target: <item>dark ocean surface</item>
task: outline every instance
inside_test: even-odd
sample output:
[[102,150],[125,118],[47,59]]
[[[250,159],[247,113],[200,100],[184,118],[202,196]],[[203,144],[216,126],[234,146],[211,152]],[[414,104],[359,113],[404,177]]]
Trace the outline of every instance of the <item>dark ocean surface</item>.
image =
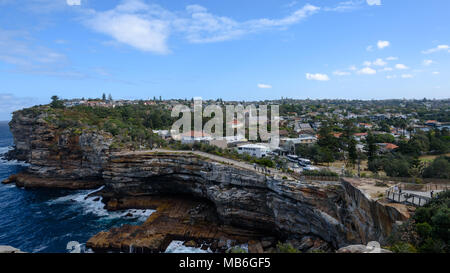
[[[99,201],[94,201],[95,198],[85,198],[91,191],[42,190],[26,190],[19,188],[12,184],[8,185],[0,184],[0,245],[9,245],[27,252],[60,253],[71,252],[67,248],[68,242],[78,242],[82,252],[87,251],[84,246],[87,240],[92,236],[101,231],[125,224],[139,224],[145,221],[152,211],[148,210],[131,210],[115,212],[109,212],[104,209],[104,205]],[[26,168],[26,164],[15,161],[6,161],[1,157],[13,146],[13,140],[7,123],[0,122],[0,181]],[[125,216],[131,212],[132,216]]]

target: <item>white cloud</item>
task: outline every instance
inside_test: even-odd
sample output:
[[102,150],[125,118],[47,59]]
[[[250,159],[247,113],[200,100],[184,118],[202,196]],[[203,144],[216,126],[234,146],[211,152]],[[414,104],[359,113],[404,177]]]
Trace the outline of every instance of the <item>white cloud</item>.
[[409,69],[410,68],[403,64],[396,64],[395,67],[396,69],[403,70]]
[[[129,0],[111,10],[100,12],[94,12],[93,17],[85,21],[86,25],[97,31],[113,37],[118,42],[126,44],[143,51],[147,51],[161,54],[165,54],[169,52],[167,41],[170,31],[169,22],[156,17],[149,16],[150,6],[140,1]],[[158,17],[164,16],[161,13],[162,11],[155,8],[153,12],[158,13]]]
[[247,34],[260,32],[272,29],[284,29],[292,25],[296,24],[319,11],[319,7],[308,4],[285,17],[278,19],[263,18],[239,22],[231,18],[212,14],[205,8],[199,5],[188,5],[184,12],[171,12],[155,4],[148,4],[141,0],[125,0],[120,4],[111,10],[103,11],[97,11],[91,10],[89,16],[84,22],[87,26],[96,31],[110,36],[117,42],[131,46],[140,50],[162,54],[170,52],[167,42],[171,34],[179,34],[192,43],[204,43],[219,42],[238,38]]
[[318,74],[320,73],[314,74],[307,73],[306,75],[306,79],[309,80],[324,81],[328,81],[330,80],[328,76],[329,75],[323,74]]
[[374,46],[370,45],[368,46],[367,46],[366,50],[370,52],[373,51],[373,47]]
[[377,73],[376,70],[373,69],[369,67],[366,67],[362,69],[357,72],[359,74],[369,75],[373,75]]
[[387,78],[385,79],[394,79],[398,77],[395,75],[389,75],[385,77]]
[[308,4],[287,16],[280,19],[273,19],[263,18],[239,22],[227,17],[219,16],[209,13],[207,9],[198,5],[190,5],[185,8],[191,18],[178,18],[174,21],[174,25],[177,30],[185,33],[188,40],[193,43],[204,43],[224,41],[237,38],[250,33],[255,33],[270,29],[282,29],[292,25],[296,24],[319,11],[321,8]]
[[398,60],[398,57],[395,57],[391,56],[386,58],[387,61],[391,61]]
[[61,72],[69,63],[68,58],[63,54],[46,47],[31,44],[30,42],[32,39],[28,32],[4,30],[0,28],[0,61],[14,67],[13,72],[37,72],[42,73],[45,71]]
[[429,66],[435,62],[432,60],[424,60],[423,63],[424,66]]
[[382,40],[378,41],[377,46],[379,49],[383,49],[390,46],[390,42],[388,41],[380,41]]
[[393,68],[389,67],[386,67],[381,70],[382,71],[393,71]]
[[372,6],[375,5],[380,6],[381,4],[381,0],[368,0],[366,1],[368,5]]
[[80,6],[81,4],[81,0],[66,0],[67,5],[72,6]]
[[402,74],[401,77],[405,79],[412,78],[413,78],[413,75],[409,74]]
[[437,71],[435,71],[431,73],[434,75],[439,75],[441,73]]
[[438,45],[437,47],[433,48],[423,51],[421,52],[424,54],[429,54],[441,51],[446,51],[450,52],[450,46],[448,45]]
[[363,61],[363,66],[371,66],[372,64],[373,63],[369,61],[365,61],[364,63]]
[[362,2],[360,1],[346,0],[348,1],[343,1],[339,2],[336,6],[332,7],[325,7],[324,9],[325,11],[344,12],[352,11],[357,9],[361,8],[362,4]]
[[43,102],[35,98],[17,97],[16,95],[9,93],[0,93],[0,121],[4,121],[12,119],[11,118],[11,113],[17,110],[18,110],[38,104]]
[[354,71],[358,70],[357,69],[357,67],[353,65],[349,67],[349,70]]
[[373,62],[373,65],[378,66],[384,66],[388,64],[380,58],[377,59],[377,60]]
[[337,76],[348,76],[352,74],[350,72],[342,71],[336,70],[338,71],[334,71],[333,74]]
[[273,87],[271,85],[265,84],[258,84],[257,87],[263,89],[270,89]]

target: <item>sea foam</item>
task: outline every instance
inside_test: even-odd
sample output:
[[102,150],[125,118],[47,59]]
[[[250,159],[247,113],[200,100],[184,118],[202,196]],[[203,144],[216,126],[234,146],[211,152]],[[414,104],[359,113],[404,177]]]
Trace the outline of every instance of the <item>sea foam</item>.
[[92,196],[92,194],[102,190],[104,186],[100,187],[100,188],[93,191],[78,191],[77,193],[57,198],[53,200],[48,201],[49,205],[72,202],[75,202],[81,206],[84,214],[93,214],[99,217],[110,219],[121,218],[130,219],[134,219],[144,223],[147,219],[155,210],[147,209],[131,209],[119,211],[109,211],[105,209],[105,205],[102,201],[102,197],[98,196]]

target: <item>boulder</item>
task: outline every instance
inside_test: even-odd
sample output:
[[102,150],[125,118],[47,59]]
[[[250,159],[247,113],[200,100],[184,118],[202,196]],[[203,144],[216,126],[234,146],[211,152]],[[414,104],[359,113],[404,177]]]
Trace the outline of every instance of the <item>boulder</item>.
[[2,254],[9,253],[25,253],[20,250],[16,248],[10,246],[0,245],[0,253],[4,253]]

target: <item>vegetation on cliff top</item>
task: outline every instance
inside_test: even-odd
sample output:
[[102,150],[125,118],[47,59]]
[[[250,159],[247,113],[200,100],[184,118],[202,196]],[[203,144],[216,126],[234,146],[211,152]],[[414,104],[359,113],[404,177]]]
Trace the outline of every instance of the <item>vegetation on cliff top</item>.
[[391,234],[390,242],[391,246],[390,249],[395,252],[411,252],[434,253],[450,253],[450,191],[446,191],[437,195],[433,200],[423,207],[418,208],[411,219],[406,222]]
[[66,108],[58,98],[54,96],[50,105],[38,106],[21,110],[20,113],[25,116],[36,117],[42,114],[43,119],[50,125],[60,131],[70,130],[73,134],[80,134],[84,131],[88,130],[93,131],[103,131],[109,133],[114,136],[113,148],[128,147],[150,147],[154,144],[159,144],[162,140],[154,134],[152,130],[169,128],[173,124],[174,120],[171,116],[169,111],[164,106],[138,104],[113,107],[93,107],[80,105]]

